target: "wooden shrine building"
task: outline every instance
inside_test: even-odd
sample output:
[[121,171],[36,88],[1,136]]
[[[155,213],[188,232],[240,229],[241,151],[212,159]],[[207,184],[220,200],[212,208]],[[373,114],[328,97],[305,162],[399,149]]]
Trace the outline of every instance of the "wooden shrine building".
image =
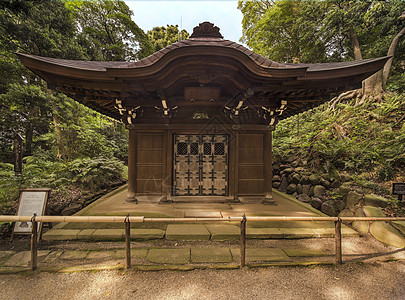
[[326,101],[345,90],[361,87],[362,81],[383,67],[389,57],[339,63],[297,64],[278,63],[263,57],[234,42],[224,39],[215,25],[205,21],[195,28],[190,38],[170,45],[148,57],[135,62],[107,62],[67,60],[19,54],[24,65],[48,82],[48,87],[64,93],[101,113],[124,122],[129,131],[128,176],[128,189],[127,200],[135,203],[140,196],[156,197],[161,202],[187,200],[208,201],[213,200],[235,202],[246,199],[254,199],[268,203],[272,203],[272,133],[278,120],[305,111]]

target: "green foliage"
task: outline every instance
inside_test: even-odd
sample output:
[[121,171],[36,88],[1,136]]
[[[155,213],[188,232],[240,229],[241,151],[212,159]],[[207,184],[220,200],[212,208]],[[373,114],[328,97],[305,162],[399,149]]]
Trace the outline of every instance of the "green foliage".
[[317,108],[279,122],[274,133],[274,152],[277,157],[285,158],[293,154],[298,154],[302,159],[307,160],[310,166],[328,172],[336,170],[342,170],[361,173],[365,172],[375,179],[390,180],[400,173],[405,167],[405,121],[403,117],[405,113],[405,94],[393,94],[386,97],[380,102],[369,100],[359,106],[355,106],[354,103],[340,104],[336,111],[329,111],[326,104]]
[[156,52],[166,47],[171,44],[179,41],[180,40],[189,39],[189,33],[184,29],[179,32],[178,25],[167,25],[167,27],[162,26],[160,27],[155,27],[151,30],[147,32],[147,34],[153,46],[155,52]]

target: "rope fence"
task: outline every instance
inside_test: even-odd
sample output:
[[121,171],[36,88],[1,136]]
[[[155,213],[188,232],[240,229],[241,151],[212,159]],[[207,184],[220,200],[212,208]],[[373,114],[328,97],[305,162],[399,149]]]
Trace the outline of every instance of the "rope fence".
[[31,243],[31,270],[37,270],[37,264],[38,222],[56,223],[124,223],[125,233],[125,269],[131,269],[130,223],[156,222],[187,223],[233,222],[240,222],[240,267],[246,266],[246,222],[279,222],[306,221],[310,222],[329,221],[335,222],[335,264],[342,264],[342,241],[341,226],[342,222],[363,221],[384,221],[388,222],[397,221],[405,221],[405,217],[296,217],[278,216],[280,217],[249,216],[218,218],[147,218],[143,216],[50,216],[20,216],[0,215],[0,222],[32,222]]

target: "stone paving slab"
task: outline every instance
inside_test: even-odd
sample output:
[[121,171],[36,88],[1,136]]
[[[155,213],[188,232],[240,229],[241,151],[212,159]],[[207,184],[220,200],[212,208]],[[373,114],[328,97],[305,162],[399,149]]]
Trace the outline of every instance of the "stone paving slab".
[[124,229],[96,229],[92,235],[92,239],[99,240],[109,240],[113,239],[116,240],[122,240],[124,235]]
[[61,250],[56,250],[58,251],[53,251],[47,255],[43,262],[46,263],[52,263],[56,261],[63,253],[63,251]]
[[187,210],[186,212],[185,210],[184,217],[187,218],[222,218],[222,215],[220,211],[210,211],[192,210]]
[[53,229],[55,230],[50,230],[46,232],[42,235],[42,238],[45,240],[76,240],[79,233],[82,230],[65,229]]
[[96,229],[84,229],[80,231],[77,236],[77,239],[82,240],[88,240],[92,239],[92,236]]
[[196,263],[229,263],[233,261],[232,255],[229,249],[230,248],[192,248],[191,251],[191,262]]
[[165,231],[161,229],[131,229],[130,233],[131,239],[143,239],[147,240],[152,239],[163,239],[165,236]]
[[186,264],[190,262],[190,249],[150,249],[148,253],[146,258],[149,262],[153,263],[166,264]]
[[[284,262],[293,261],[288,257],[285,252],[278,248],[246,248],[246,261],[249,262],[261,261],[270,262]],[[234,260],[239,262],[240,258],[240,249],[234,248],[230,248]]]
[[214,224],[208,224],[210,225],[206,225],[206,227],[211,234],[211,240],[215,241],[236,240],[240,238],[240,228],[237,226],[232,225]]
[[12,255],[16,253],[15,251],[0,251],[0,259],[4,259],[11,256]]
[[86,259],[111,259],[114,251],[90,251],[86,257]]
[[71,251],[64,251],[62,255],[61,254],[60,259],[65,260],[71,260],[84,259],[86,258],[90,251],[73,250]]
[[283,236],[279,228],[251,228],[247,227],[246,230],[246,237],[249,239],[263,239],[276,238],[280,238]]
[[281,249],[290,257],[312,257],[327,256],[328,254],[323,251],[324,250],[316,249]]
[[171,240],[181,240],[188,241],[205,240],[209,240],[211,235],[206,226],[199,224],[168,224],[166,231],[166,239]]
[[312,228],[279,228],[280,231],[282,235],[280,238],[286,238],[291,239],[298,238],[296,239],[303,238],[314,238],[318,236],[318,234],[314,232]]
[[[17,253],[12,256],[5,262],[3,266],[10,267],[28,267],[31,260],[31,252],[29,251],[23,251]],[[38,258],[43,257],[49,254],[52,251],[46,250],[39,250],[37,254]]]
[[[134,258],[146,258],[148,251],[148,249],[131,249],[131,257]],[[125,258],[125,250],[116,250],[112,255],[113,258],[117,259],[121,259]]]

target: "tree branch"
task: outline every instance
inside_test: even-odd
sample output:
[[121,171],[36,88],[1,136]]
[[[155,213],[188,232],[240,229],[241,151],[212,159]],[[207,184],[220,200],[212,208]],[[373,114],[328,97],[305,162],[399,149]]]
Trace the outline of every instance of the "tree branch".
[[[395,37],[392,41],[388,51],[387,56],[394,56],[396,49],[400,39],[405,35],[405,26]],[[393,57],[391,57],[386,63],[383,70],[383,86],[385,87],[390,71],[392,65]]]

